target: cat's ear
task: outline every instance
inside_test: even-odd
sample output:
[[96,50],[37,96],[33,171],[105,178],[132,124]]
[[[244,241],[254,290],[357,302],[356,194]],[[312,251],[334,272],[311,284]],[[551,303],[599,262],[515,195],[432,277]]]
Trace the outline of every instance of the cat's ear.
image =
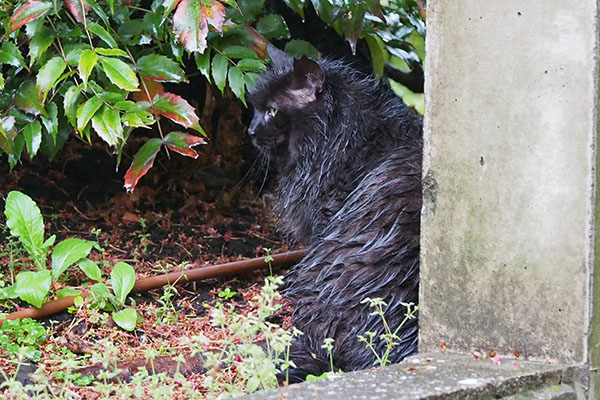
[[267,51],[271,60],[271,68],[278,70],[283,70],[289,67],[292,67],[294,59],[292,56],[281,50],[276,47],[269,42],[267,45]]
[[320,93],[323,87],[324,79],[324,73],[319,64],[309,58],[303,57],[303,58],[294,60],[294,86],[297,88],[303,88],[311,91],[313,95]]

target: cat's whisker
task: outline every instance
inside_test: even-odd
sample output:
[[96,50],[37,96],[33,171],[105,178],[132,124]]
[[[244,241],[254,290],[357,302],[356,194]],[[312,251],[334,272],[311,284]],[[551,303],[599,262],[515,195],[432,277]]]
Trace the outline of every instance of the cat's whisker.
[[252,164],[248,169],[248,170],[244,176],[234,185],[234,188],[237,188],[243,184],[248,177],[255,166],[257,164],[258,158],[255,158],[253,163]]

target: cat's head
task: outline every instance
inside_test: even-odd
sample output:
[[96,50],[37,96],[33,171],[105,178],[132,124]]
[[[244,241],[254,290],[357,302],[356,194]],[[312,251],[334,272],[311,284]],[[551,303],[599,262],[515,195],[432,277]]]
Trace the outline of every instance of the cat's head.
[[275,153],[290,152],[297,142],[299,132],[303,124],[307,124],[306,118],[308,113],[313,112],[318,103],[324,84],[324,71],[318,63],[307,58],[296,59],[278,50],[270,52],[272,61],[270,70],[262,75],[255,89],[250,95],[250,101],[254,108],[254,115],[248,131],[254,145],[265,154]]

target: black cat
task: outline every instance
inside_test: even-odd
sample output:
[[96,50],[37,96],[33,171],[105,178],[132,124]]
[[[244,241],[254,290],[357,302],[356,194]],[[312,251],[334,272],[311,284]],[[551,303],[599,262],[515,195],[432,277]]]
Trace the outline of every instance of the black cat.
[[[325,338],[334,338],[333,359],[335,368],[347,371],[371,367],[376,356],[356,337],[370,331],[380,334],[385,331],[380,316],[370,315],[373,309],[361,302],[366,297],[383,299],[387,304],[385,316],[392,330],[403,321],[406,311],[405,303],[418,301],[419,237],[421,198],[422,120],[396,97],[384,83],[365,77],[341,62],[324,60],[294,59],[283,52],[271,49],[272,67],[260,79],[250,99],[254,107],[254,117],[248,131],[252,141],[264,157],[274,160],[280,173],[275,203],[281,231],[289,242],[307,245],[311,252],[287,275],[284,293],[294,308],[293,324],[304,333],[291,346],[291,359],[297,366],[289,372],[292,383],[303,380],[308,373],[317,375],[330,370],[328,352],[321,347]],[[410,319],[399,334],[402,339],[388,357],[394,363],[417,351],[417,320]],[[378,353],[382,355],[386,347],[376,339]]]

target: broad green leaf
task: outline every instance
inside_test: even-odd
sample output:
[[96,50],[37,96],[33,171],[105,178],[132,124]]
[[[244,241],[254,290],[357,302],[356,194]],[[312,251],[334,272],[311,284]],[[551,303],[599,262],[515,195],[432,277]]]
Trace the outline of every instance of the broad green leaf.
[[129,264],[122,262],[118,262],[113,268],[110,275],[110,283],[117,298],[122,305],[125,304],[126,297],[134,287],[136,279],[134,269]]
[[56,103],[52,102],[47,105],[48,117],[41,116],[43,125],[47,132],[52,138],[54,146],[56,143],[58,131],[58,109]]
[[111,109],[107,106],[103,106],[101,111],[96,113],[92,118],[92,126],[95,131],[105,142],[111,146],[116,146],[123,141],[123,130],[120,118],[119,111]]
[[120,101],[114,104],[113,106],[115,109],[127,112],[135,112],[140,111],[143,109],[142,108],[139,104],[129,100],[123,100],[125,101]]
[[115,58],[101,57],[100,60],[104,71],[112,83],[122,89],[130,91],[137,91],[139,84],[138,80],[132,69],[124,62]]
[[252,393],[256,391],[258,388],[261,382],[258,376],[254,375],[249,378],[248,379],[246,383],[246,389],[248,393]]
[[89,279],[97,281],[102,281],[102,274],[96,262],[93,261],[87,258],[84,258],[77,263],[79,267],[85,274]]
[[187,128],[191,128],[205,135],[204,131],[199,124],[199,119],[195,112],[195,109],[184,99],[177,95],[170,93],[161,93],[154,96],[152,108],[157,114],[162,115]]
[[50,90],[52,90],[66,68],[66,63],[62,58],[57,56],[52,58],[47,62],[44,65],[40,70],[37,76],[37,82],[36,86],[40,94],[42,103],[44,103]]
[[229,85],[231,89],[235,96],[239,98],[246,107],[245,93],[244,78],[242,70],[238,67],[234,67],[229,69],[228,79],[229,81]]
[[42,114],[46,114],[46,112],[42,106],[34,83],[31,79],[23,83],[20,87],[16,95],[15,102],[18,108],[26,112],[35,116]]
[[93,285],[92,285],[90,289],[92,293],[93,293],[103,298],[109,299],[113,297],[110,291],[107,286],[103,283],[97,283]]
[[213,58],[212,65],[212,74],[215,84],[219,90],[223,93],[226,83],[227,72],[228,66],[228,60],[224,56],[220,54],[216,54]]
[[49,291],[52,280],[51,271],[47,270],[35,271],[37,272],[29,271],[24,271],[19,273],[16,278],[16,286],[15,291],[21,300],[26,301],[39,309],[43,304],[47,294]]
[[4,78],[0,72],[0,90],[3,90],[5,86],[5,83]]
[[69,238],[62,241],[55,246],[52,255],[52,276],[54,280],[58,279],[63,272],[71,265],[87,256],[95,243],[76,238]]
[[87,100],[83,105],[79,106],[76,113],[77,117],[77,129],[81,134],[85,128],[90,120],[102,105],[102,100],[95,96]]
[[26,23],[31,22],[39,18],[47,13],[53,6],[52,2],[48,1],[27,0],[12,16],[9,21],[9,29],[11,33]]
[[44,225],[42,216],[40,210],[36,204],[29,196],[17,191],[11,191],[8,195],[6,199],[5,209],[6,223],[10,230],[11,235],[17,237],[34,260],[39,270],[45,269],[45,252],[41,249],[44,242]]
[[261,72],[265,70],[267,68],[265,64],[262,60],[254,59],[241,59],[237,64],[238,67],[245,71],[256,72]]
[[54,245],[56,239],[56,235],[52,234],[42,245],[42,249],[46,249]]
[[26,67],[25,61],[20,51],[17,46],[13,43],[5,40],[0,49],[0,64],[7,64],[11,65],[15,67]]
[[173,17],[173,29],[176,35],[187,51],[203,53],[207,46],[206,38],[209,30],[207,20],[202,14],[200,1],[196,0],[181,0],[178,5]]
[[41,125],[39,121],[35,120],[25,126],[24,131],[25,141],[30,158],[32,158],[36,155],[41,143],[42,136],[41,131]]
[[64,95],[64,100],[63,105],[64,109],[64,113],[68,120],[70,124],[74,127],[76,126],[77,116],[77,109],[79,104],[78,102],[82,89],[82,85],[73,85],[68,89]]
[[307,56],[311,58],[318,58],[318,52],[316,48],[311,44],[307,41],[294,39],[288,42],[285,47],[285,51],[289,54],[297,58],[299,58],[303,56]]
[[131,165],[125,175],[124,180],[125,181],[124,186],[126,190],[130,192],[134,190],[140,178],[145,175],[152,166],[155,158],[162,144],[161,138],[152,138],[147,141],[138,151],[134,157]]
[[65,287],[56,292],[56,296],[58,299],[73,296],[78,296],[82,294],[83,293],[79,290],[69,287]]
[[105,48],[96,48],[95,51],[97,54],[105,56],[113,56],[124,57],[128,57],[128,54],[124,51],[120,49],[116,48],[107,49]]
[[257,31],[269,40],[274,38],[279,39],[290,39],[290,34],[286,24],[281,15],[275,14],[270,14],[262,17],[259,21],[256,26]]
[[196,151],[191,148],[195,146],[201,144],[206,144],[206,141],[202,137],[190,135],[186,133],[182,132],[173,131],[165,136],[164,141],[168,148],[178,153],[195,159],[199,156]]
[[331,0],[312,0],[313,6],[315,10],[321,19],[328,24],[331,25],[334,19],[334,4],[329,1]]
[[156,81],[165,82],[182,82],[185,78],[185,73],[178,64],[166,56],[157,54],[150,54],[139,59],[137,65],[139,74],[144,78]]
[[244,79],[246,87],[246,92],[251,92],[255,87],[257,83],[259,78],[259,74],[249,72],[244,75]]
[[258,55],[255,52],[248,48],[243,46],[239,46],[235,45],[236,46],[231,46],[227,47],[223,50],[223,54],[228,57],[233,58],[253,58],[258,59]]
[[356,52],[356,44],[361,35],[362,27],[363,27],[366,8],[363,4],[357,4],[357,6],[353,8],[352,12],[346,13],[341,21],[344,33],[345,39],[349,42],[353,56]]
[[129,331],[133,331],[135,328],[137,323],[138,315],[134,308],[126,308],[122,310],[113,314],[113,319],[116,324],[123,329]]
[[29,59],[30,57],[29,66],[31,67],[37,59],[38,59],[45,53],[48,48],[53,42],[55,38],[54,32],[50,29],[44,26],[42,26],[37,30],[35,34],[31,39],[29,43]]
[[379,77],[383,76],[383,72],[385,64],[384,45],[383,41],[378,36],[374,34],[370,34],[365,37],[370,52],[373,65],[374,75],[379,78]]
[[93,33],[112,48],[117,48],[118,45],[114,38],[100,25],[94,22],[90,22],[88,26],[89,31]]
[[124,125],[132,128],[136,127],[147,128],[151,128],[148,126],[155,122],[153,115],[149,112],[145,110],[135,111],[137,112],[126,113],[121,116],[121,120]]
[[87,49],[81,52],[79,60],[78,67],[79,75],[83,81],[84,88],[87,84],[88,78],[97,62],[98,56],[94,51]]
[[195,61],[198,69],[206,78],[210,83],[210,59],[211,61],[210,54],[210,47],[205,52],[201,54],[196,52],[194,55]]

